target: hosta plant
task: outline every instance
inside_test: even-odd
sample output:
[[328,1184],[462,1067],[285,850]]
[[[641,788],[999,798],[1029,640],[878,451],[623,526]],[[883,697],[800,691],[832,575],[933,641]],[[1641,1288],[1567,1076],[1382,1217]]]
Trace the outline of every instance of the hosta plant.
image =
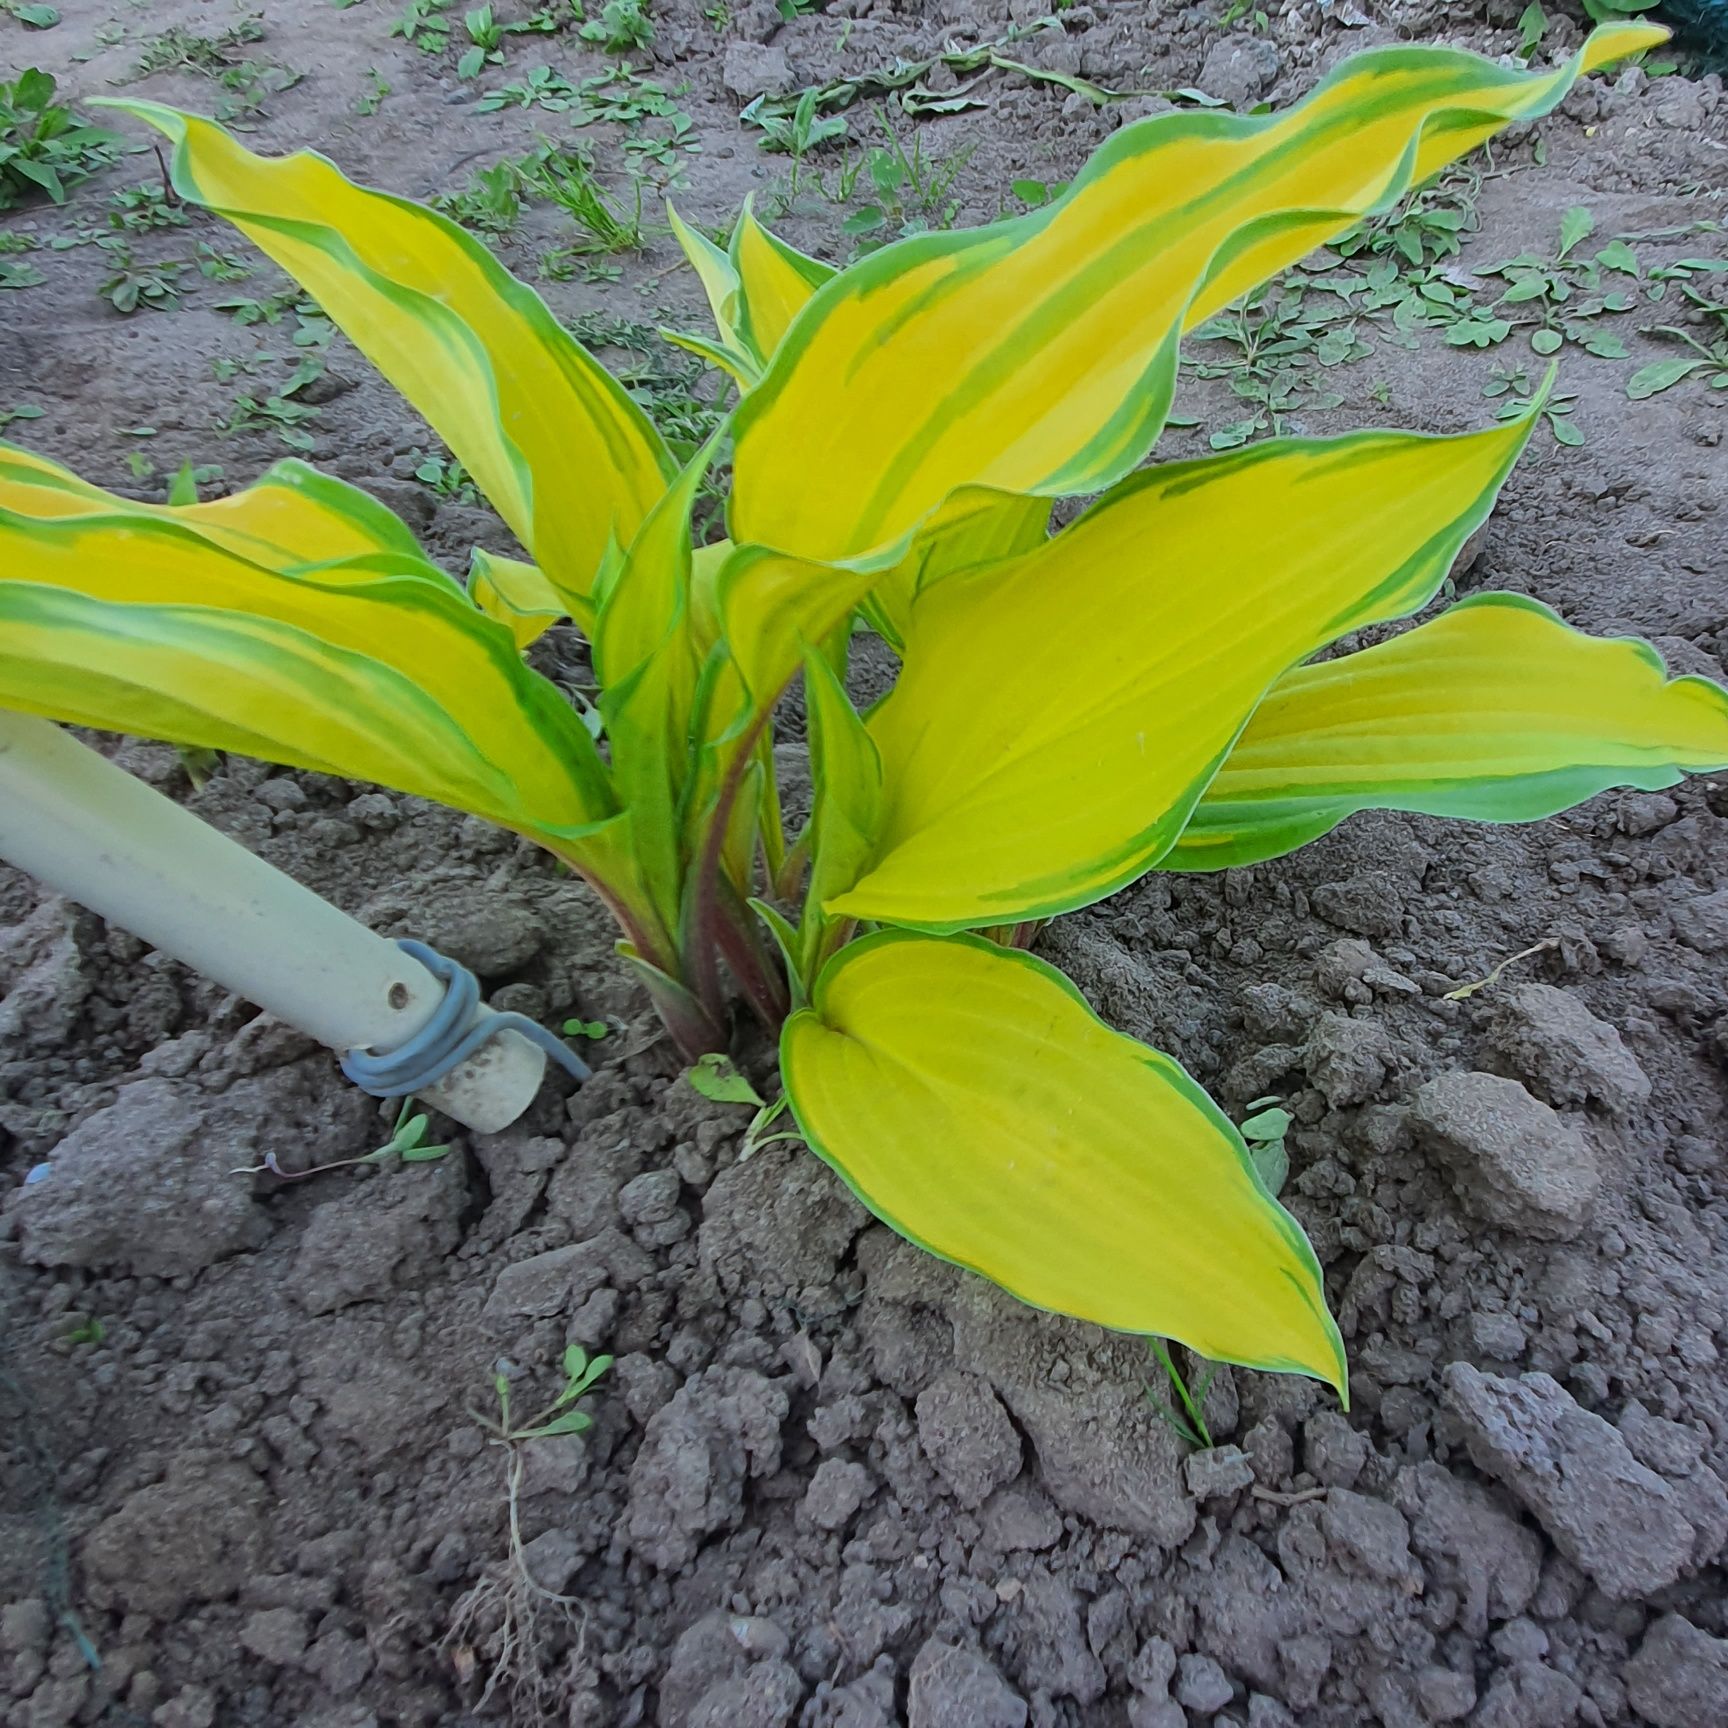
[[[1365,650],[1316,658],[1347,633],[1416,613],[1434,596],[1528,438],[1529,418],[1450,438],[1386,432],[1287,440],[1140,470],[1167,416],[1182,333],[1515,121],[1548,111],[1581,72],[1662,37],[1625,25],[1600,31],[1569,66],[1533,76],[1454,51],[1397,48],[1360,54],[1284,115],[1170,114],[1121,128],[1053,204],[977,231],[914,236],[837,273],[777,241],[746,211],[725,251],[678,223],[719,328],[685,340],[731,372],[740,395],[721,432],[682,467],[634,401],[480,245],[426,209],[352,184],[316,154],[260,159],[208,121],[140,102],[123,105],[169,135],[179,194],[221,213],[298,280],[435,428],[520,541],[525,560],[478,555],[466,588],[429,562],[402,523],[364,493],[294,462],[220,501],[161,508],[123,501],[15,448],[0,467],[0,702],[52,717],[379,782],[477,814],[542,844],[593,886],[622,927],[621,948],[687,1055],[721,1047],[736,997],[779,1031],[784,1084],[804,1137],[894,1229],[1034,1304],[1127,1331],[1175,1337],[1210,1357],[1346,1381],[1310,1245],[1259,1179],[1237,1132],[1172,1059],[1104,1026],[1068,982],[1024,947],[1039,921],[1101,899],[1150,870],[1209,870],[1280,855],[1367,806],[1499,821],[1540,818],[1614,784],[1654,788],[1728,761],[1728,695],[1700,679],[1669,680],[1645,644],[1587,639],[1527,598],[1485,593]],[[802,678],[815,808],[800,835],[784,833],[772,766],[775,704]],[[521,653],[552,620],[568,617],[590,638],[601,737]],[[892,692],[862,715],[845,692],[847,640],[864,617],[901,659]],[[728,539],[694,545],[692,504],[729,459]],[[1100,494],[1068,528],[1048,531],[1053,499]]]

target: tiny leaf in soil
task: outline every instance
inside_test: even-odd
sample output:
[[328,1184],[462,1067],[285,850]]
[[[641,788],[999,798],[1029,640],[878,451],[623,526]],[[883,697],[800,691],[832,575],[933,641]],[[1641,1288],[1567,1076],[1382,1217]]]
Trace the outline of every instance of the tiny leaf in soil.
[[752,1085],[724,1055],[710,1053],[701,1057],[686,1075],[690,1085],[701,1095],[715,1101],[764,1108],[764,1101]]

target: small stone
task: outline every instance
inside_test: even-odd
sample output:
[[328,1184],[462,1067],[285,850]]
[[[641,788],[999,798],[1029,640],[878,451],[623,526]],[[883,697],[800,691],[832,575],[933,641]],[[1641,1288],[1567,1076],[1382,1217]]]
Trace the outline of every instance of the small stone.
[[1375,1021],[1337,1013],[1322,1014],[1309,1036],[1302,1060],[1312,1082],[1334,1109],[1365,1103],[1380,1094],[1396,1062],[1396,1054],[1386,1030]]
[[264,1487],[255,1474],[241,1464],[184,1454],[175,1459],[165,1479],[137,1488],[85,1537],[80,1555],[85,1576],[102,1586],[103,1606],[113,1605],[167,1622],[177,1619],[191,1604],[219,1601],[233,1594],[256,1570],[261,1547]]
[[322,1683],[325,1690],[338,1697],[345,1697],[358,1690],[372,1670],[373,1659],[367,1643],[361,1638],[338,1630],[326,1633],[312,1644],[305,1653],[302,1666]]
[[1276,46],[1262,37],[1244,34],[1227,36],[1215,42],[1206,55],[1199,77],[1200,87],[1209,95],[1216,97],[1239,109],[1251,106],[1277,78],[1282,68],[1282,58]]
[[1250,1486],[1254,1480],[1254,1467],[1240,1448],[1230,1445],[1193,1452],[1184,1462],[1184,1477],[1190,1493],[1200,1501],[1228,1497]]
[[263,1660],[279,1666],[287,1666],[296,1663],[306,1648],[307,1630],[304,1615],[291,1607],[277,1607],[258,1610],[249,1615],[240,1627],[239,1640],[242,1647]]
[[919,1438],[923,1451],[962,1507],[978,1507],[993,1490],[1018,1476],[1022,1461],[1021,1437],[988,1383],[974,1375],[950,1371],[920,1393],[916,1402]]
[[187,1686],[152,1713],[151,1721],[154,1728],[213,1728],[216,1717],[216,1699],[209,1689],[201,1686]]
[[1626,792],[1620,799],[1616,813],[1616,823],[1622,833],[1636,837],[1647,836],[1674,822],[1679,814],[1678,806],[1672,798],[1662,793]]
[[1451,1168],[1454,1183],[1466,1205],[1487,1222],[1512,1231],[1543,1239],[1571,1239],[1581,1232],[1601,1183],[1594,1154],[1579,1129],[1528,1093],[1517,1081],[1476,1072],[1453,1072],[1428,1081],[1416,1092],[1408,1120],[1418,1139]]
[[1680,901],[1672,907],[1671,915],[1675,934],[1681,942],[1700,952],[1712,954],[1728,949],[1728,889],[1721,889],[1711,894]]
[[273,777],[264,781],[255,788],[253,795],[258,801],[274,812],[281,813],[300,810],[307,804],[307,796],[303,788],[294,780],[284,777]]
[[1698,82],[1681,77],[1663,78],[1654,90],[1650,112],[1658,125],[1674,130],[1689,133],[1703,133],[1708,123],[1702,87]]
[[513,896],[476,884],[447,884],[403,914],[402,922],[413,926],[411,933],[485,980],[505,977],[522,969],[541,952],[547,934],[535,909]]
[[1478,1355],[1502,1362],[1515,1362],[1521,1358],[1528,1344],[1526,1328],[1512,1315],[1501,1311],[1481,1311],[1470,1315],[1467,1322],[1472,1346]]
[[1681,1478],[1691,1475],[1703,1463],[1705,1440],[1695,1429],[1654,1415],[1639,1401],[1633,1400],[1623,1409],[1618,1426],[1630,1449],[1640,1462],[1668,1477]]
[[1509,1068],[1539,1096],[1554,1105],[1597,1103],[1615,1114],[1627,1114],[1649,1100],[1651,1082],[1614,1027],[1594,1016],[1573,994],[1543,984],[1522,984],[1508,991],[1489,1030],[1489,1043]]
[[731,94],[747,101],[761,94],[778,95],[789,93],[797,83],[784,48],[739,40],[728,46],[723,62],[722,81],[725,89]]
[[1584,1696],[1574,1680],[1541,1662],[1517,1661],[1495,1675],[1485,1696],[1471,1718],[1472,1728],[1573,1728]]
[[1623,1670],[1628,1700],[1642,1719],[1654,1728],[1696,1728],[1728,1722],[1728,1641],[1698,1629],[1679,1614],[1668,1613],[1651,1625],[1640,1647]]
[[1188,1716],[1180,1704],[1170,1697],[1152,1698],[1142,1694],[1137,1694],[1130,1699],[1127,1710],[1128,1728],[1188,1728]]
[[1413,1681],[1418,1707],[1429,1722],[1444,1723],[1461,1720],[1475,1707],[1477,1688],[1473,1675],[1437,1665],[1429,1665],[1418,1670]]
[[1397,1584],[1412,1592],[1420,1587],[1421,1575],[1411,1555],[1409,1526],[1401,1513],[1390,1503],[1335,1487],[1323,1502],[1319,1521],[1330,1548],[1344,1556],[1351,1569]]
[[1351,1488],[1359,1477],[1366,1463],[1370,1449],[1366,1438],[1354,1429],[1343,1416],[1334,1411],[1321,1411],[1310,1417],[1303,1427],[1303,1466],[1321,1484],[1330,1487]]
[[575,1311],[601,1288],[633,1285],[652,1274],[653,1263],[641,1248],[617,1230],[604,1230],[589,1240],[546,1251],[502,1270],[484,1307],[484,1317],[495,1326],[506,1330],[523,1319],[539,1319]]
[[625,1183],[618,1196],[619,1210],[625,1221],[632,1226],[661,1224],[672,1218],[677,1210],[682,1184],[676,1170],[665,1169],[646,1172]]
[[0,1611],[0,1649],[12,1654],[21,1654],[46,1649],[52,1630],[53,1618],[46,1602],[40,1598],[28,1598],[6,1604]]
[[1216,1660],[1204,1654],[1191,1653],[1182,1656],[1178,1663],[1174,1692],[1175,1699],[1188,1710],[1209,1716],[1229,1705],[1234,1693],[1232,1682]]
[[976,1651],[934,1639],[924,1643],[911,1664],[907,1709],[907,1728],[1010,1728],[1025,1728],[1029,1714],[1027,1705],[989,1661]]
[[1528,1373],[1515,1380],[1485,1374],[1465,1363],[1452,1363],[1443,1374],[1443,1404],[1460,1425],[1470,1456],[1479,1468],[1500,1480],[1537,1520],[1563,1554],[1592,1578],[1605,1594],[1619,1600],[1637,1600],[1675,1582],[1690,1564],[1695,1535],[1673,1486],[1638,1461],[1618,1430],[1581,1406],[1547,1373]]
[[786,1391],[752,1370],[715,1366],[691,1378],[648,1422],[641,1447],[631,1467],[625,1525],[630,1544],[652,1567],[675,1572],[690,1564],[707,1535],[734,1527],[743,1520],[745,1480],[767,1476],[780,1467],[782,1426],[789,1410]]
[[1343,882],[1318,885],[1312,892],[1311,898],[1315,911],[1330,923],[1359,936],[1391,939],[1403,933],[1403,895],[1397,882],[1385,871],[1366,871]]
[[803,1516],[819,1528],[832,1531],[842,1529],[870,1495],[874,1485],[869,1469],[861,1464],[828,1458],[819,1465],[805,1494],[801,1509]]
[[260,1246],[270,1233],[269,1221],[246,1180],[230,1172],[250,1161],[247,1147],[224,1139],[219,1130],[232,1114],[191,1083],[152,1078],[122,1087],[112,1105],[91,1115],[53,1148],[42,1178],[19,1189],[9,1209],[20,1230],[24,1259],[41,1266],[69,1266],[167,1278],[199,1271],[227,1257]]
[[375,832],[385,833],[393,831],[401,825],[402,815],[396,801],[388,795],[380,792],[372,792],[355,796],[347,806],[347,814],[351,821],[363,829]]
[[998,1553],[1048,1550],[1062,1538],[1062,1521],[1054,1506],[1044,1499],[1011,1486],[997,1491],[979,1513],[983,1542]]
[[1248,1700],[1248,1728],[1297,1728],[1296,1720],[1283,1704],[1266,1694],[1253,1693]]
[[1165,1697],[1176,1670],[1177,1652],[1170,1641],[1157,1635],[1144,1639],[1129,1667],[1128,1678],[1130,1685],[1137,1691],[1153,1697]]
[[679,1728],[788,1728],[805,1688],[796,1670],[786,1661],[775,1659],[757,1663],[743,1674],[721,1682],[704,1693],[681,1723]]

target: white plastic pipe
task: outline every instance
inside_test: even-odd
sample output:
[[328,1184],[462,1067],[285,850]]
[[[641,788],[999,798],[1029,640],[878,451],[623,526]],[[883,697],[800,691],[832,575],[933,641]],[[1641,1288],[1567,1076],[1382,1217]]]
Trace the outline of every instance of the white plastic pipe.
[[[444,986],[421,963],[51,723],[0,708],[0,857],[335,1050],[396,1048],[423,1027],[444,997]],[[531,1102],[545,1073],[546,1053],[515,1031],[504,1031],[421,1095],[422,1100],[478,1132],[496,1132],[513,1122]]]

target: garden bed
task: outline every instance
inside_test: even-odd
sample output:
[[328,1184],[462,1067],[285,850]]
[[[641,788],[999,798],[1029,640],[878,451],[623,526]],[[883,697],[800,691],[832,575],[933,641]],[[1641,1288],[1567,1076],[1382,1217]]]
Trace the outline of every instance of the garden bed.
[[[475,822],[371,787],[126,743],[120,761],[382,932],[422,937],[478,970],[499,1006],[603,1025],[588,1086],[553,1079],[522,1124],[429,1161],[281,1181],[246,1169],[356,1157],[388,1139],[391,1122],[306,1041],[0,867],[0,1180],[54,1163],[56,1198],[15,1198],[0,1226],[0,1692],[9,1722],[318,1728],[487,1721],[827,1728],[1185,1724],[1696,1728],[1728,1717],[1728,780],[1605,797],[1524,829],[1361,815],[1294,857],[1214,877],[1151,877],[1040,939],[1109,1021],[1177,1056],[1236,1119],[1269,1095],[1290,1112],[1288,1201],[1314,1240],[1352,1363],[1352,1410],[1312,1382],[1218,1370],[1198,1450],[1165,1417],[1172,1390],[1143,1343],[1037,1314],[893,1237],[802,1147],[742,1151],[750,1110],[697,1095],[614,959],[603,909],[545,857]],[[1279,9],[1108,2],[1061,11],[840,1],[815,14],[655,0],[652,44],[624,54],[565,27],[504,35],[491,64],[455,9],[163,0],[147,9],[70,5],[50,30],[0,18],[7,65],[40,64],[77,100],[119,85],[245,125],[256,149],[322,148],[358,180],[454,205],[677,433],[706,436],[718,380],[653,332],[706,327],[698,289],[658,217],[665,182],[693,220],[725,222],[749,193],[777,232],[834,263],[911,225],[972,225],[1050,195],[1122,118],[1198,101],[1287,103],[1347,51],[1400,38],[1515,50],[1523,7],[1295,0]],[[1556,351],[1560,394],[1454,585],[1530,593],[1585,630],[1648,636],[1678,674],[1728,666],[1726,390],[1663,325],[1726,344],[1728,101],[1684,69],[1593,79],[1414,206],[1198,333],[1163,456],[1367,423],[1461,430],[1528,396]],[[473,543],[511,549],[425,427],[229,229],[169,204],[147,153],[1,218],[0,354],[5,434],[119,491],[158,499],[183,462],[232,487],[294,451],[379,494],[457,571]],[[613,1353],[586,1436],[494,1442],[497,1373],[523,1409],[552,1399],[568,1343]],[[738,111],[814,85],[851,129],[791,166]],[[599,185],[615,228],[487,170],[550,145],[568,198]],[[535,648],[537,664],[580,685],[586,650],[566,627]],[[1565,52],[1581,31],[1557,6],[1537,55]],[[884,130],[885,87],[922,116]],[[745,1044],[744,1067],[771,1089],[768,1053]]]

